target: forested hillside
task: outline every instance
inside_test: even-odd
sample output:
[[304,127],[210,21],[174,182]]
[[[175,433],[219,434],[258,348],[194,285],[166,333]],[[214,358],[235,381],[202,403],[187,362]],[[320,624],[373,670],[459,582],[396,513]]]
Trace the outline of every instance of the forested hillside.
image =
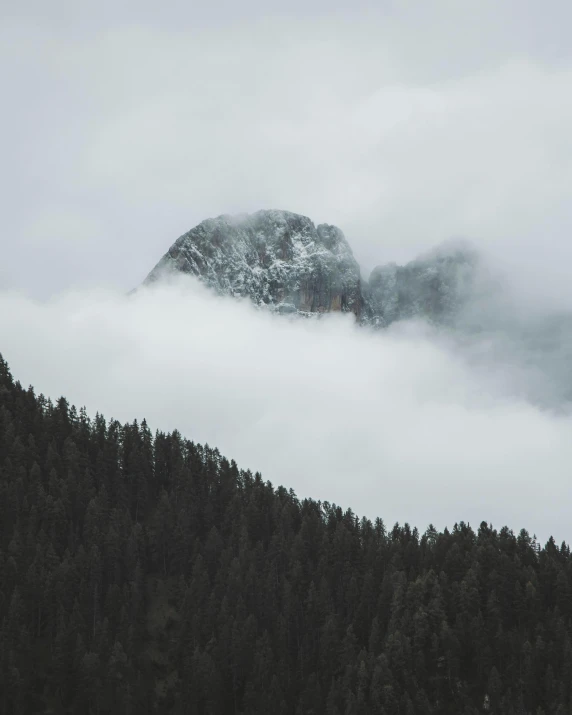
[[436,714],[562,715],[572,713],[572,561],[569,548],[550,541],[541,549],[526,531],[495,530],[484,521],[476,531],[462,523],[441,534],[431,527],[423,535],[406,524],[387,529],[380,518],[373,523],[335,505],[298,499],[294,493],[238,468],[213,449],[190,442],[177,432],[152,434],[144,421],[125,425],[73,409],[63,398],[54,403],[13,381],[6,363],[0,357],[0,714],[58,713],[138,715],[146,713],[231,714],[399,715]]

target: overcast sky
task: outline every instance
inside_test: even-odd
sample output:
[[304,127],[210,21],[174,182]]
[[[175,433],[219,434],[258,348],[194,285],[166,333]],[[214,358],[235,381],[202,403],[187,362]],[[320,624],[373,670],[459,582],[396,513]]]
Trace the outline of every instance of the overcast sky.
[[106,283],[125,289],[137,284],[178,236],[207,216],[278,207],[307,214],[316,222],[336,223],[344,230],[366,275],[376,263],[406,259],[449,237],[468,237],[519,263],[533,275],[541,268],[564,286],[572,256],[570,187],[572,183],[572,49],[572,5],[564,0],[544,4],[531,0],[440,0],[345,3],[329,0],[205,2],[29,1],[5,0],[0,11],[1,151],[2,228],[0,286],[17,288],[30,295],[47,296],[68,287]]
[[123,420],[146,417],[154,428],[181,430],[188,438],[218,446],[225,455],[302,495],[336,501],[361,513],[420,526],[486,521],[570,540],[571,416],[540,409],[526,397],[537,376],[527,354],[492,359],[504,336],[486,334],[478,344],[479,370],[426,326],[407,325],[374,335],[354,327],[349,317],[293,323],[208,294],[196,285],[164,286],[126,298],[178,236],[211,215],[276,208],[299,212],[343,229],[366,276],[377,263],[407,260],[448,238],[468,238],[494,255],[518,283],[525,316],[540,296],[572,307],[572,200],[572,42],[572,4],[563,0],[430,0],[360,3],[331,0],[291,0],[282,7],[258,0],[238,2],[64,1],[18,3],[4,0],[0,12],[1,158],[0,348],[17,378],[54,398],[64,393],[72,402]]

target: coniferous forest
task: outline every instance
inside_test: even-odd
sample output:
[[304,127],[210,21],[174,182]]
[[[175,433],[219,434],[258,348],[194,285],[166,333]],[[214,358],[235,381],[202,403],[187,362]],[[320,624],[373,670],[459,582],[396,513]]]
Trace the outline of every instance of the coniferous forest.
[[350,509],[305,499],[239,468],[212,448],[190,442],[177,432],[152,434],[144,421],[124,425],[74,409],[63,397],[54,403],[17,383],[0,357],[0,714],[228,714],[400,715],[497,713],[504,715],[572,714],[572,562],[569,546],[549,540],[542,549],[526,531],[496,530],[484,521],[476,530],[463,522],[442,533],[358,518]]

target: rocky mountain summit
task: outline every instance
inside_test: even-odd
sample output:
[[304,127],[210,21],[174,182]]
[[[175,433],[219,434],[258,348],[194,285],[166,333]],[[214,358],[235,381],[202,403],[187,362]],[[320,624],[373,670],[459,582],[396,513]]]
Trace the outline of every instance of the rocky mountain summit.
[[177,240],[149,275],[145,282],[154,281],[166,271],[179,271],[195,275],[219,294],[250,298],[257,305],[264,305],[279,312],[307,314],[334,311],[353,312],[359,319],[363,308],[360,269],[342,232],[334,226],[323,224],[316,227],[309,218],[285,211],[260,211],[250,215],[222,216],[204,221]]
[[335,311],[352,312],[360,322],[384,327],[397,320],[416,317],[442,322],[451,320],[471,290],[477,262],[477,255],[465,247],[441,249],[402,266],[391,264],[375,268],[368,282],[362,282],[360,268],[341,230],[328,224],[315,225],[308,217],[285,211],[263,210],[252,214],[224,215],[204,221],[179,238],[150,273],[145,282],[151,283],[170,271],[193,274],[219,294],[249,298],[257,305],[282,313],[312,314]]
[[452,323],[470,300],[476,297],[479,262],[478,254],[466,245],[446,244],[402,266],[392,263],[376,267],[371,274],[365,290],[369,321],[376,325],[386,326],[398,320],[421,318],[440,323]]
[[204,221],[177,240],[144,281],[149,284],[170,273],[187,273],[195,276],[219,294],[247,298],[259,307],[296,316],[312,316],[335,311],[353,313],[360,324],[380,328],[408,319],[421,319],[433,324],[440,336],[472,367],[508,394],[523,396],[544,407],[572,407],[572,311],[557,312],[536,306],[534,310],[509,288],[503,275],[469,246],[457,242],[445,244],[403,266],[389,264],[375,267],[368,280],[362,280],[360,268],[342,232],[334,226],[323,224],[317,226],[307,217],[284,211],[260,211],[250,215],[222,216]]

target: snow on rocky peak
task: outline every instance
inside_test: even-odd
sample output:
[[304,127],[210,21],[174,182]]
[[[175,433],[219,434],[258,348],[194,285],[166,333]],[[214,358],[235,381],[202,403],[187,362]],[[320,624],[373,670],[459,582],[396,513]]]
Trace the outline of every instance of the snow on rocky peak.
[[323,224],[317,226],[307,217],[286,211],[262,210],[250,215],[244,214],[236,216],[224,215],[204,221],[178,239],[150,273],[145,282],[156,281],[164,272],[177,271],[193,274],[219,294],[250,298],[256,304],[283,313],[296,312],[306,314],[334,311],[353,312],[357,318],[361,317],[363,305],[360,274],[360,269],[342,232],[334,226]]
[[470,249],[460,246],[446,246],[403,266],[392,264],[375,268],[368,282],[362,282],[359,266],[341,230],[334,226],[323,224],[317,226],[307,217],[286,211],[262,210],[252,214],[225,215],[205,220],[178,239],[150,273],[145,282],[149,283],[172,271],[193,274],[219,294],[247,298],[276,312],[304,315],[335,311],[352,312],[360,322],[376,326],[385,326],[399,319],[418,317],[444,323],[469,294],[477,258]]

